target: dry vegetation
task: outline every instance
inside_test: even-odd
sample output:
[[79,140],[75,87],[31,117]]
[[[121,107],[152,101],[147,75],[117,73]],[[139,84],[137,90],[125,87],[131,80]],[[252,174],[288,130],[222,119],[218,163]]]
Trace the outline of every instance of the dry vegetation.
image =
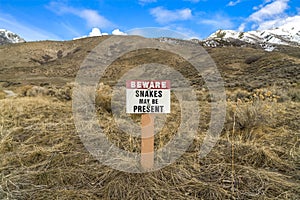
[[[206,122],[201,122],[197,136],[187,152],[176,162],[158,171],[144,174],[133,174],[117,171],[101,164],[85,149],[76,131],[73,120],[71,99],[73,75],[53,74],[59,61],[63,69],[74,65],[71,71],[75,72],[87,51],[86,43],[97,43],[100,39],[95,38],[65,43],[32,43],[0,47],[10,52],[15,48],[22,52],[30,48],[34,52],[41,51],[39,46],[50,45],[54,52],[46,63],[27,61],[27,67],[9,65],[11,60],[0,59],[2,70],[16,70],[7,76],[0,71],[1,84],[0,97],[0,199],[206,199],[300,199],[300,113],[299,58],[281,53],[268,53],[250,48],[240,49],[232,47],[227,48],[207,49],[220,67],[220,71],[226,82],[227,98],[227,113],[226,122],[219,141],[210,153],[204,159],[199,159],[199,150],[207,129],[210,112],[209,97],[201,79],[193,75],[186,63],[172,55],[160,55],[158,51],[148,52],[137,52],[126,56],[112,65],[111,69],[107,71],[107,77],[99,87],[96,98],[99,121],[104,128],[108,138],[121,148],[134,152],[140,151],[140,139],[121,133],[113,123],[110,106],[111,87],[119,74],[140,62],[145,63],[150,57],[185,70],[197,91],[201,113],[208,118]],[[169,141],[177,126],[179,111],[178,101],[172,97],[172,113],[167,117],[168,125],[155,138],[155,148],[159,148]],[[50,73],[51,79],[35,73],[36,80],[30,71],[39,67]],[[12,90],[20,96],[12,98],[6,98],[3,89]],[[69,54],[65,52],[71,43],[77,51],[71,50]],[[20,73],[29,77],[23,83],[19,77]],[[249,59],[251,53],[257,55],[257,59]],[[61,47],[63,52],[53,59]],[[132,116],[135,121],[139,123],[138,117]],[[122,66],[121,70],[116,66]]]

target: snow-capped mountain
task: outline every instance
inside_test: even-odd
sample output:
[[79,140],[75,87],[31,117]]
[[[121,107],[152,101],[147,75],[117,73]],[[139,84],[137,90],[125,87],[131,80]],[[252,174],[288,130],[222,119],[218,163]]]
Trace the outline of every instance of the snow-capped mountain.
[[16,43],[25,42],[25,40],[16,34],[10,31],[4,29],[0,29],[0,45],[11,43]]
[[203,45],[207,46],[211,46],[211,47],[224,45],[224,43],[236,43],[239,45],[247,44],[254,45],[259,45],[267,51],[273,51],[276,47],[278,45],[300,46],[300,28],[299,24],[291,23],[287,23],[283,25],[273,29],[267,30],[262,30],[243,32],[236,31],[230,30],[219,30],[211,35],[203,41]]

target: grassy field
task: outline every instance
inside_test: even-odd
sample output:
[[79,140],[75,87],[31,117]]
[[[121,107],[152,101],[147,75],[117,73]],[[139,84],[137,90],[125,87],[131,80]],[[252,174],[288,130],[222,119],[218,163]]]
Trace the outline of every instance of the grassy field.
[[[0,199],[203,199],[300,199],[300,81],[300,66],[299,49],[284,47],[281,52],[266,52],[257,49],[236,47],[210,48],[206,49],[215,61],[224,80],[227,96],[227,108],[226,121],[219,140],[213,149],[205,158],[199,159],[199,151],[208,127],[210,116],[210,98],[201,78],[194,74],[188,63],[175,55],[163,53],[155,50],[142,50],[130,53],[119,59],[111,65],[102,81],[105,86],[97,91],[96,101],[99,123],[103,126],[108,139],[120,148],[133,152],[140,151],[140,139],[122,134],[113,121],[110,106],[111,88],[120,74],[138,64],[152,61],[173,66],[187,76],[191,81],[196,91],[201,112],[207,121],[201,121],[195,140],[188,150],[174,163],[160,170],[144,174],[131,174],[112,169],[102,164],[85,149],[75,129],[72,112],[72,89],[75,75],[84,58],[103,38],[99,37],[67,42],[36,42],[4,46],[0,46],[0,195]],[[177,100],[172,99],[172,118],[168,118],[168,126],[155,136],[155,148],[159,149],[169,141],[176,129],[176,123],[171,122],[179,113]],[[17,97],[8,98],[3,90],[10,90],[16,93]],[[141,123],[136,117],[136,124]]]

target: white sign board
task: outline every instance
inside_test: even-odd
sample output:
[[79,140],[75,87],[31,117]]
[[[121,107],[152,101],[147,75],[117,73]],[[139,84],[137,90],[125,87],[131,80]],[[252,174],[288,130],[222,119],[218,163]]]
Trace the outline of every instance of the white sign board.
[[170,80],[126,80],[126,113],[170,113]]

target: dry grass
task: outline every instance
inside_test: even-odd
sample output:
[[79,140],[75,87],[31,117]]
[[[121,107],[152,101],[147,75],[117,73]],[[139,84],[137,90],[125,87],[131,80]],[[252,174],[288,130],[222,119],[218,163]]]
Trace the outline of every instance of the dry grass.
[[0,100],[5,98],[6,96],[6,94],[4,92],[0,90]]
[[289,98],[290,96],[291,101],[300,102],[300,86],[292,88],[289,88],[288,92],[287,94]]
[[[232,115],[228,116],[227,121],[228,127],[211,153],[203,159],[198,158],[198,152],[202,139],[196,140],[186,153],[175,163],[161,170],[145,174],[133,174],[117,171],[104,166],[92,157],[84,148],[77,134],[72,120],[71,103],[58,101],[53,98],[37,96],[1,100],[0,109],[0,164],[1,178],[0,197],[11,199],[295,199],[299,198],[299,148],[298,135],[282,125],[277,128],[279,121],[268,123],[278,115],[283,116],[288,113],[276,113],[274,107],[278,106],[278,102],[270,108],[265,108],[267,101],[260,101],[255,104],[240,101],[238,105],[232,102],[228,102],[229,113],[236,113],[236,133],[232,139]],[[118,134],[118,130],[114,130],[118,137],[106,133],[111,141],[121,140],[120,146],[130,151],[134,151],[133,144],[139,144],[138,139],[132,144],[126,135]],[[156,144],[157,148],[169,140],[164,130],[161,136],[156,138]],[[231,144],[235,144],[234,179],[232,179],[232,165]],[[109,120],[111,114],[104,108],[99,118]],[[198,138],[203,138],[204,132],[199,130]],[[289,107],[285,103],[283,107]],[[137,152],[139,147],[135,147]]]
[[[209,154],[204,159],[199,159],[199,151],[208,126],[210,115],[209,96],[203,82],[188,63],[177,56],[154,50],[141,50],[129,53],[112,64],[101,81],[107,81],[111,84],[134,66],[149,62],[165,64],[173,67],[191,80],[198,96],[202,118],[199,125],[198,134],[191,146],[176,162],[160,170],[144,174],[132,174],[118,171],[103,165],[85,149],[76,131],[73,119],[71,106],[72,82],[83,59],[105,37],[97,37],[67,42],[42,42],[18,44],[4,47],[0,57],[2,87],[20,94],[17,98],[2,99],[0,95],[0,199],[142,199],[206,199],[280,199],[293,200],[300,199],[300,147],[299,134],[300,126],[299,79],[299,63],[293,55],[300,54],[294,49],[287,49],[293,57],[280,52],[269,53],[251,48],[230,47],[207,49],[217,64],[228,92],[226,125],[218,142]],[[97,91],[96,100],[99,122],[102,126],[108,139],[119,147],[132,152],[140,152],[140,139],[123,133],[113,122],[110,104],[111,98],[111,87],[102,84]],[[180,121],[180,107],[177,100],[172,98],[172,113],[166,117],[167,123],[155,137],[155,149],[159,149],[167,143],[178,128]],[[139,125],[141,118],[137,115],[130,117]],[[253,55],[257,55],[260,58],[244,62]],[[52,56],[50,60],[46,59],[46,55]]]

